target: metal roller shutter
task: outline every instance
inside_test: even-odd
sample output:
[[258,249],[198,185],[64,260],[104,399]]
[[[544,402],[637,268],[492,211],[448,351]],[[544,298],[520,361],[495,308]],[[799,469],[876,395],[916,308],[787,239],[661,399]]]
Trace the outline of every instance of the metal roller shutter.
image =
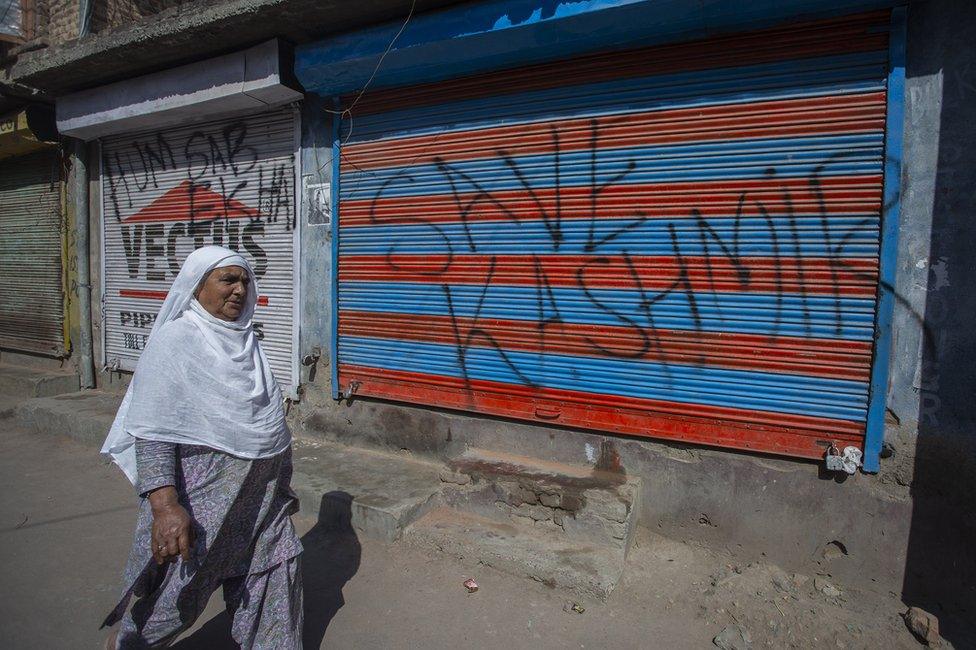
[[63,251],[60,164],[58,152],[53,149],[0,161],[0,347],[54,355],[64,355],[64,302],[62,276],[62,255]]
[[260,295],[254,321],[278,382],[285,391],[297,380],[295,349],[297,326],[294,316],[297,284],[295,254],[297,245],[295,191],[296,113],[292,109],[108,139],[102,143],[102,173],[105,364],[133,371],[159,308],[185,257],[194,249],[207,244],[222,244],[243,253],[257,273]]
[[883,177],[889,14],[881,12],[689,43],[602,54],[417,87],[374,92],[362,98],[340,135],[338,371],[341,390],[365,395],[608,431],[818,458],[830,443],[863,447],[875,324]]

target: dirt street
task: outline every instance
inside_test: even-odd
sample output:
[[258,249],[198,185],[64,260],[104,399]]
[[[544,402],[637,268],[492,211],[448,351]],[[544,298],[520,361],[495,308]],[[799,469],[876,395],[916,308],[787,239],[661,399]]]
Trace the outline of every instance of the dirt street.
[[[826,575],[788,573],[768,563],[736,564],[730,557],[640,531],[625,577],[607,603],[585,602],[538,584],[501,574],[490,568],[421,549],[358,538],[352,531],[321,530],[307,521],[302,524],[305,553],[306,647],[351,648],[758,648],[920,648],[898,615],[906,609],[894,594],[874,593],[869,585],[842,585]],[[117,597],[119,577],[130,540],[137,502],[123,476],[89,448],[57,435],[34,435],[10,429],[0,420],[0,549],[0,616],[4,648],[97,648],[105,634],[97,627]],[[203,619],[175,646],[181,649],[230,647],[227,622],[217,593]],[[472,576],[480,587],[469,594],[462,584]],[[828,574],[831,558],[811,567]],[[842,550],[835,550],[836,561],[844,561]]]

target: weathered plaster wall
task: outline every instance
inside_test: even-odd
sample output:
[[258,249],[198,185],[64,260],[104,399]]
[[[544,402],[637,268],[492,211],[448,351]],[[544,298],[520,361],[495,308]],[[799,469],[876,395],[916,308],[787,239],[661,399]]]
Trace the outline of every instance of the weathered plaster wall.
[[971,618],[976,610],[976,564],[971,551],[976,545],[976,336],[970,321],[976,311],[976,127],[972,118],[976,99],[976,5],[966,0],[932,0],[911,5],[908,44],[905,171],[905,216],[901,231],[907,247],[902,257],[899,288],[908,302],[900,312],[899,343],[890,394],[890,408],[901,424],[892,428],[898,472],[911,486],[913,510],[903,592],[905,599],[941,616],[946,637],[953,639],[955,620]]
[[331,319],[332,315],[332,234],[331,195],[333,168],[332,143],[332,115],[328,112],[331,108],[330,101],[308,93],[302,105],[301,201],[301,266],[302,304],[299,349],[299,357],[310,362],[302,365],[302,382],[313,381],[313,390],[329,392]]
[[[976,204],[971,188],[976,178],[975,132],[969,117],[974,97],[972,67],[976,59],[967,45],[976,34],[976,10],[971,3],[952,0],[934,0],[914,3],[910,8],[906,80],[905,146],[903,155],[902,206],[891,378],[888,391],[889,439],[897,452],[913,454],[917,431],[921,439],[938,439],[950,446],[969,446],[975,438],[976,410],[972,405],[976,373],[973,363],[976,343],[969,319],[976,304],[976,295],[971,290],[976,267],[971,249],[976,241],[972,217]],[[910,473],[898,479],[910,480]]]

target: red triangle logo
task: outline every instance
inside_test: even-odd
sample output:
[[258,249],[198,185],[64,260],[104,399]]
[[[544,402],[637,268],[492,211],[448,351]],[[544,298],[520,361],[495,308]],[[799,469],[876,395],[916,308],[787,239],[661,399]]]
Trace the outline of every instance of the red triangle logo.
[[152,203],[133,215],[122,220],[128,222],[200,221],[208,221],[216,219],[254,219],[260,216],[260,212],[234,199],[228,199],[204,185],[185,180],[165,193]]

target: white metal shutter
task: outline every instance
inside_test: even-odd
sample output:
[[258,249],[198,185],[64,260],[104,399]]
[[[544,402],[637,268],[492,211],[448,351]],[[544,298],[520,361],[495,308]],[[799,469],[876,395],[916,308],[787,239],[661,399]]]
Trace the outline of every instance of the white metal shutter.
[[57,151],[53,149],[0,161],[0,347],[57,355],[64,354],[62,263],[60,168]]
[[286,110],[106,139],[102,142],[103,294],[105,363],[111,366],[133,371],[159,308],[184,259],[193,249],[210,244],[224,245],[243,253],[258,275],[259,302],[254,321],[278,382],[286,391],[297,382],[295,291],[297,286],[295,256],[297,246],[295,193],[296,111]]

